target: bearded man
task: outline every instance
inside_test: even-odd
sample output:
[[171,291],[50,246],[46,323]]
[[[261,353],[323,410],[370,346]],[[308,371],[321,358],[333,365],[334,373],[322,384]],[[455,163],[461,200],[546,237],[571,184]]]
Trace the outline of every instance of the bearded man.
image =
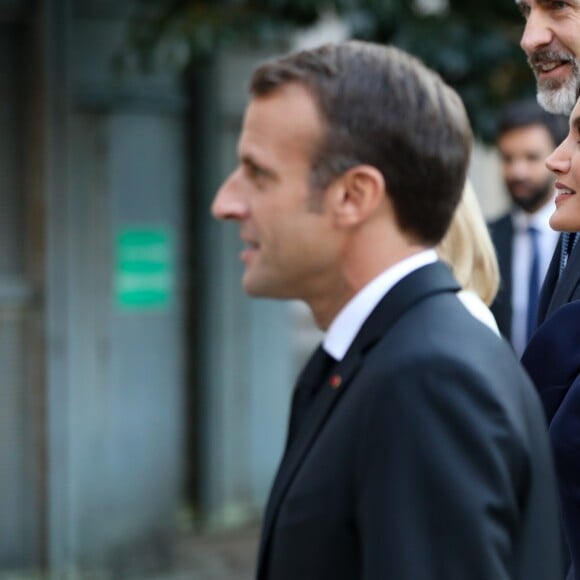
[[534,100],[512,102],[501,112],[496,141],[501,160],[502,176],[511,204],[510,210],[489,225],[500,268],[501,284],[492,309],[501,332],[511,343],[519,357],[522,353],[531,334],[535,330],[539,291],[558,240],[558,233],[549,227],[549,217],[553,211],[554,176],[546,167],[545,160],[567,133],[567,121],[565,117],[553,115],[547,112]]

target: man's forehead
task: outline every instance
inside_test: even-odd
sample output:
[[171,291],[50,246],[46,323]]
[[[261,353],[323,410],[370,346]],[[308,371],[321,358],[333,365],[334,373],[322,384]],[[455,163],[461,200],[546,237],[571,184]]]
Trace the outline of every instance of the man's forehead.
[[[544,8],[548,8],[554,4],[554,0],[515,0],[516,5],[521,8],[529,8],[535,6]],[[574,7],[580,7],[580,0],[568,0],[569,4]]]
[[529,123],[531,124],[518,126],[506,131],[498,137],[497,141],[498,147],[503,148],[509,147],[511,149],[516,149],[523,152],[538,150],[542,150],[545,148],[553,149],[554,145],[553,138],[548,128],[543,123]]

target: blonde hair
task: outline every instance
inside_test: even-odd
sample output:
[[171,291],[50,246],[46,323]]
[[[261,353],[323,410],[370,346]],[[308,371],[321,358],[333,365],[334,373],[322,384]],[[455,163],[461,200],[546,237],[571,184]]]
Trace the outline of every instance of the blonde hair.
[[479,204],[473,188],[470,183],[466,182],[460,202],[456,209],[450,225],[444,237],[436,248],[440,258],[450,266],[457,280],[463,288],[474,292],[489,306],[493,301],[497,293],[499,285],[499,272],[496,254]]

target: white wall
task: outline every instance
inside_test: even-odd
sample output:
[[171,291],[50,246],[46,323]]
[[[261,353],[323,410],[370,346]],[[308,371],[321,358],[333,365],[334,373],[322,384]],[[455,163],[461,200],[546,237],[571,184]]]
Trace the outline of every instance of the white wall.
[[481,205],[483,212],[487,219],[493,219],[508,209],[508,200],[501,176],[501,171],[498,154],[496,148],[485,146],[480,143],[476,143],[474,149],[468,175],[471,181]]

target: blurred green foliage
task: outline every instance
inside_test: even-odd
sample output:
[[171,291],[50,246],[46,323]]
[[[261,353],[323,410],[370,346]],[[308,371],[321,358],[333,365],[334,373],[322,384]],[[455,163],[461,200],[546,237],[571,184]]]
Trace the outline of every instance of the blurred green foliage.
[[332,10],[347,23],[353,37],[396,45],[416,55],[439,72],[462,95],[476,134],[486,142],[493,141],[497,113],[501,105],[512,99],[533,94],[535,83],[519,44],[523,23],[513,0],[448,0],[435,11],[422,8],[420,0],[330,0],[323,3],[319,0],[138,0],[139,10],[129,32],[128,45],[142,67],[150,66],[161,44],[172,48],[166,52],[180,65],[193,65],[209,58],[218,49],[235,49],[243,45],[271,47],[297,29],[314,25],[325,11]]

